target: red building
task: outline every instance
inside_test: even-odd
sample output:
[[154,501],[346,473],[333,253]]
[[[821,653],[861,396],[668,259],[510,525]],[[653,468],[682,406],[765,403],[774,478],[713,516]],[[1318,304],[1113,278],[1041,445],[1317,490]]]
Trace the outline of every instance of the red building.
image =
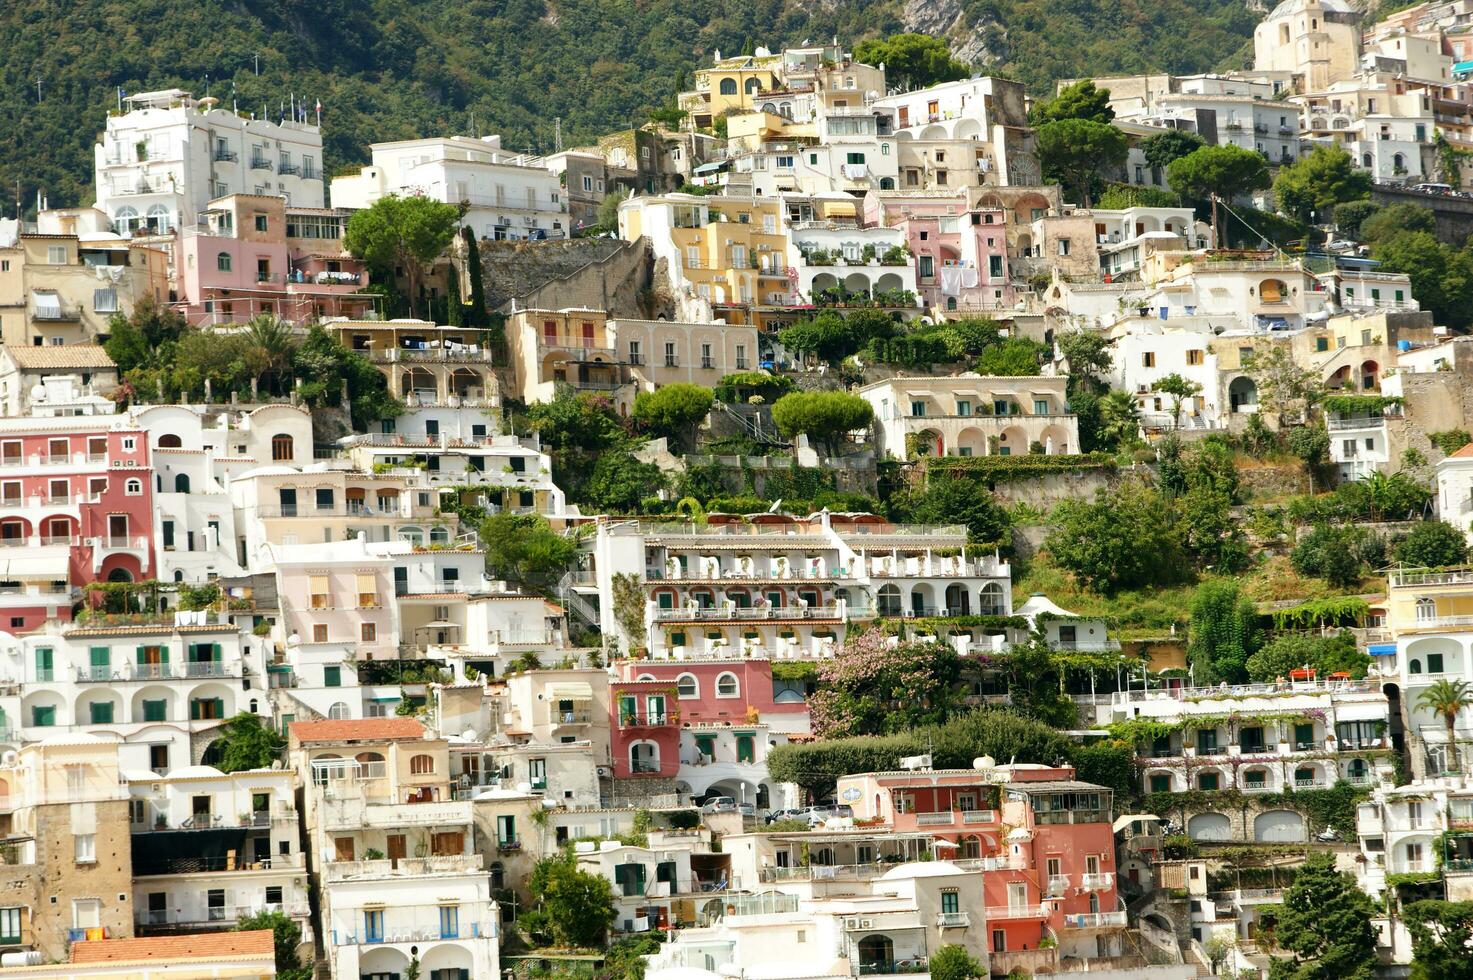
[[146,433],[120,416],[11,419],[0,422],[0,579],[0,629],[15,633],[35,629],[49,618],[69,621],[73,587],[96,581],[140,581],[155,574],[153,543],[153,474]]
[[674,777],[679,769],[680,714],[673,685],[665,680],[614,681],[610,685],[610,703],[613,714],[610,736],[615,778]]
[[1120,933],[1128,925],[1116,889],[1111,789],[1076,780],[1073,768],[1024,765],[988,767],[969,770],[878,772],[839,778],[836,798],[852,807],[856,820],[878,820],[897,832],[932,833],[937,856],[984,870],[986,908],[974,911],[985,914],[991,951],[1001,953],[1039,949],[1043,940],[1056,937],[1061,954],[1088,957],[1120,955]]
[[674,686],[682,726],[688,728],[703,724],[740,724],[760,721],[777,724],[787,730],[775,716],[787,716],[795,722],[794,730],[807,731],[805,692],[801,685],[774,685],[771,660],[764,659],[745,659],[734,656],[693,661],[623,661],[620,666],[626,677],[662,681]]

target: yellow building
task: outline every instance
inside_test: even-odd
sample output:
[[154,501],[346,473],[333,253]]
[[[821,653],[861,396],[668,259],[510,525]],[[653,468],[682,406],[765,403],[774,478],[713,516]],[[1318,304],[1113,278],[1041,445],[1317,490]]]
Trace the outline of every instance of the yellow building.
[[790,278],[787,259],[788,241],[779,200],[737,197],[709,197],[686,194],[631,198],[619,205],[620,236],[631,242],[647,236],[657,261],[664,259],[675,294],[679,319],[700,323],[717,318],[770,330],[794,320],[797,297],[795,280]]
[[695,72],[695,90],[678,94],[678,107],[689,114],[690,123],[697,128],[711,128],[716,120],[731,111],[748,111],[762,92],[777,89],[780,85],[781,55],[764,54],[760,56],[741,56],[720,60],[713,67]]

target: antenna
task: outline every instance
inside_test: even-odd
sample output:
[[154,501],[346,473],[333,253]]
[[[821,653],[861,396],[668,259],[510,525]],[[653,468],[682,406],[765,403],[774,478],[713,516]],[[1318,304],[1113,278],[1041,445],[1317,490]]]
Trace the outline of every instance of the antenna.
[[555,152],[561,152],[562,147],[561,130],[561,117],[555,117]]
[[259,76],[259,53],[253,53],[252,55],[255,75]]

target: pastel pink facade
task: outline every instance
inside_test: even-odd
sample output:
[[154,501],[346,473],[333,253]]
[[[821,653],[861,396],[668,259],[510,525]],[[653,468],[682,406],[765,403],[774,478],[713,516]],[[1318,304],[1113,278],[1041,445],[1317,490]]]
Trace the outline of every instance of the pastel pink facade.
[[807,704],[802,700],[776,701],[770,661],[765,659],[734,659],[696,662],[646,661],[623,661],[620,666],[626,676],[648,678],[668,682],[676,687],[676,701],[682,725],[689,727],[703,722],[740,725],[766,721],[773,715],[807,715]]
[[957,212],[957,203],[926,200],[907,208],[905,216],[885,215],[887,224],[902,229],[915,263],[918,292],[926,305],[950,310],[991,309],[1011,306],[1015,299],[1009,272],[1007,212],[1000,208],[978,208]]
[[610,683],[611,727],[610,741],[616,779],[648,777],[673,778],[679,770],[680,710],[677,705],[674,687],[670,682],[648,681],[619,681]]
[[387,564],[334,562],[317,565],[293,563],[278,563],[278,586],[289,644],[311,651],[345,648],[361,660],[397,659],[399,654],[395,614],[395,592]]
[[1036,950],[1048,933],[1078,935],[1125,927],[1116,888],[1111,789],[1077,781],[1070,767],[1017,766],[986,770],[907,771],[864,774],[839,778],[836,799],[853,807],[855,820],[884,825],[895,833],[916,832],[934,835],[938,847],[964,866],[970,863],[983,869],[987,925],[993,952]]
[[235,195],[213,202],[199,226],[179,230],[176,263],[178,309],[193,324],[242,323],[263,312],[296,322],[334,315],[360,320],[373,309],[374,299],[363,291],[369,280],[365,264],[343,251],[340,234],[347,221],[342,213],[326,209],[292,209],[279,197]]

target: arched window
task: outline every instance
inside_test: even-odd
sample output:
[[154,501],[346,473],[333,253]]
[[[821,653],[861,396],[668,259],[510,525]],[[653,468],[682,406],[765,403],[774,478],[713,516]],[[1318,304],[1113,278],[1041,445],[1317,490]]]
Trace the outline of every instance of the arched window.
[[894,178],[884,177],[880,181],[880,190],[894,190],[895,188]]
[[336,702],[329,708],[328,717],[333,720],[345,720],[350,718],[350,711],[348,705],[343,702]]
[[721,95],[725,96],[729,95],[733,96],[738,94],[738,88],[736,80],[731,78],[725,78],[720,81],[719,86],[719,91]]
[[249,703],[249,711],[254,714],[259,712],[259,703],[257,699],[252,699]]
[[754,77],[746,80],[744,84],[744,91],[749,95],[760,91],[760,80]]
[[1416,601],[1415,618],[1419,621],[1430,621],[1436,619],[1436,609],[1434,600],[1427,598],[1421,598]]
[[739,693],[739,683],[735,674],[728,671],[718,676],[716,683],[716,696],[726,698],[738,697]]
[[142,491],[142,481],[138,479],[128,479],[125,484],[125,495],[141,495]]
[[174,487],[175,492],[188,494],[190,491],[190,483],[188,474],[180,473],[175,476]]
[[1422,674],[1422,667],[1420,659],[1411,659],[1409,666],[1409,674]]
[[232,256],[227,252],[221,252],[217,254],[217,271],[224,272],[228,272],[232,271]]
[[901,595],[898,587],[891,585],[885,585],[878,591],[877,602],[879,616],[893,617],[901,615]]
[[175,570],[174,575],[174,582],[184,582],[184,575],[182,570]]
[[691,699],[699,697],[699,686],[697,680],[693,675],[687,673],[679,676],[677,680],[677,689],[678,697],[682,699]]
[[134,208],[124,206],[117,211],[114,218],[115,227],[121,233],[130,233],[138,223],[138,213]]
[[180,437],[176,434],[172,433],[167,433],[159,437],[158,444],[159,448],[180,448],[182,444]]
[[272,437],[271,444],[273,461],[292,461],[294,454],[294,443],[291,434],[279,433]]
[[416,775],[425,774],[432,774],[435,770],[434,757],[427,754],[420,754],[414,756],[411,760],[411,773]]

